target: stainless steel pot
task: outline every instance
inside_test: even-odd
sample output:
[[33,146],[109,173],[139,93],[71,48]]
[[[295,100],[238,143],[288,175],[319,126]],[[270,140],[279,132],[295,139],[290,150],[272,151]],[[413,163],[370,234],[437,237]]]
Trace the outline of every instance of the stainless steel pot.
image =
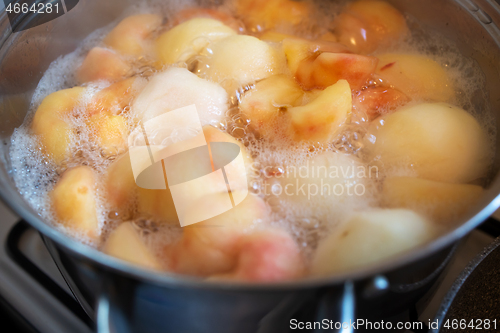
[[[160,274],[133,266],[75,241],[44,223],[18,192],[12,179],[8,152],[12,130],[23,122],[34,89],[49,64],[57,57],[72,51],[81,39],[95,29],[105,25],[117,17],[129,3],[117,0],[81,0],[75,9],[51,22],[23,32],[12,34],[4,11],[0,16],[0,128],[0,193],[4,201],[41,233],[49,250],[71,289],[87,313],[96,320],[98,332],[284,332],[290,329],[290,319],[294,318],[300,321],[328,319],[340,322],[368,315],[375,319],[390,316],[422,296],[438,278],[450,257],[454,244],[476,227],[500,206],[500,181],[498,174],[500,163],[500,131],[497,136],[497,153],[487,192],[474,213],[463,219],[461,226],[429,244],[402,256],[346,274],[325,278],[286,283],[259,285],[207,282],[189,277],[181,277],[171,274]],[[486,79],[484,89],[488,92],[489,100],[476,102],[488,104],[494,111],[498,129],[500,118],[500,20],[500,6],[492,0],[395,0],[391,2],[399,9],[417,19],[422,26],[439,32],[457,44],[463,54],[474,59],[482,69]]]

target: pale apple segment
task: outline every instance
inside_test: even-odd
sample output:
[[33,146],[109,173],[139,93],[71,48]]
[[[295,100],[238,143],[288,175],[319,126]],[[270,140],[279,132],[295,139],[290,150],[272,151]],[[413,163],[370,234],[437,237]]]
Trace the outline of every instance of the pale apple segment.
[[263,135],[270,134],[272,123],[280,113],[280,109],[287,108],[300,105],[304,93],[299,85],[292,79],[284,75],[276,75],[263,80],[255,84],[254,88],[246,92],[241,98],[239,105],[240,111],[251,120],[251,124],[257,128]]
[[282,0],[236,0],[236,11],[238,15],[243,21],[249,30],[254,32],[268,30],[277,27],[285,27],[287,28],[296,26],[305,20],[303,19],[311,14],[312,9],[309,3],[304,1]]
[[110,166],[109,166],[104,179],[104,185],[106,196],[106,200],[111,210],[127,215],[133,210],[133,200],[135,199],[138,186],[136,185],[131,165],[129,152],[128,152],[117,158]]
[[298,67],[295,75],[298,82],[307,90],[318,88],[322,89],[336,83],[338,80],[343,79],[347,81],[353,90],[358,90],[364,86],[367,81],[376,70],[378,59],[374,57],[344,53],[337,53],[323,52],[313,60],[307,59],[301,62]]
[[57,222],[67,227],[75,232],[80,233],[94,240],[99,235],[96,207],[96,187],[97,177],[93,169],[87,166],[80,166],[72,169],[67,169],[50,194],[52,205]]
[[333,27],[341,43],[349,46],[353,52],[367,54],[372,52],[379,48],[387,47],[400,41],[409,35],[409,30],[404,17],[397,9],[385,1],[359,0],[348,4],[337,18],[333,22]]
[[309,103],[303,106],[287,109],[291,119],[291,130],[296,140],[305,140],[326,143],[332,140],[339,131],[346,121],[351,112],[352,104],[351,90],[349,84],[344,80],[340,80],[335,84],[327,88],[315,99]]
[[146,246],[138,232],[134,227],[131,222],[124,222],[117,227],[109,236],[103,248],[104,253],[129,262],[146,268],[160,270],[161,266],[150,249]]
[[425,103],[419,105],[404,107],[393,113],[382,117],[371,123],[368,133],[365,137],[366,151],[369,159],[373,159],[378,166],[389,172],[396,172],[400,170],[406,170],[414,172],[420,178],[438,181],[456,183],[468,183],[484,176],[491,162],[490,144],[485,133],[475,118],[465,111],[457,107],[443,103],[430,104]]
[[393,177],[385,180],[383,186],[381,204],[386,207],[393,208],[406,208],[411,209],[431,218],[436,223],[444,224],[452,222],[467,213],[478,203],[484,191],[482,187],[476,185],[462,184],[452,184],[439,182],[416,178],[402,177]]
[[109,156],[116,155],[127,150],[127,137],[129,133],[127,121],[123,116],[104,113],[100,113],[90,117],[86,124],[89,126],[95,136],[93,138],[97,143],[101,149],[103,156]]
[[162,65],[169,65],[181,61],[186,61],[190,58],[200,53],[209,43],[217,41],[236,34],[234,30],[217,20],[209,18],[194,18],[178,25],[161,35],[156,41],[156,50],[159,60]]
[[[321,40],[313,41],[291,36],[287,37],[283,35],[282,44],[283,50],[286,56],[288,68],[293,75],[296,75],[300,65],[303,61],[313,61],[318,56],[320,52],[344,53],[349,51],[344,45],[329,41]],[[269,33],[269,38],[279,39],[280,37]]]
[[384,81],[413,99],[418,100],[424,100],[440,102],[448,102],[454,95],[453,86],[446,71],[435,61],[425,56],[413,54],[385,54],[377,56],[380,60],[375,73]]
[[132,69],[126,61],[122,59],[120,55],[111,50],[106,49],[99,47],[95,47],[89,51],[82,64],[78,69],[76,75],[79,82],[83,83],[100,80],[111,81],[116,81],[122,79]]
[[140,15],[130,16],[124,19],[104,38],[103,42],[106,46],[111,48],[122,54],[136,57],[145,55],[148,50],[146,43],[146,41],[154,31],[160,27],[162,23],[162,16],[151,14],[142,14]]
[[312,262],[311,272],[315,275],[329,275],[344,272],[379,262],[415,248],[433,239],[437,233],[437,229],[425,218],[412,211],[404,209],[375,209],[368,211],[354,214],[351,218],[338,227],[328,236],[321,241]]
[[171,111],[194,104],[200,117],[201,124],[219,123],[228,107],[228,94],[220,85],[201,78],[184,68],[171,67],[163,72],[158,74],[151,78],[145,87],[133,102],[131,109],[132,115],[138,120],[147,121],[165,113]]
[[[233,268],[237,260],[237,245],[242,236],[256,223],[266,218],[269,213],[269,208],[262,199],[249,193],[246,198],[234,208],[210,219],[184,227],[184,234],[179,242],[170,246],[165,249],[167,255],[170,259],[170,267],[174,272],[203,276],[226,272]],[[228,195],[227,193],[220,193],[210,200],[202,200],[194,205],[199,210],[207,211],[214,210],[218,211],[219,205],[223,205]],[[193,210],[193,214],[198,213]]]
[[254,37],[245,35],[236,35],[228,37],[210,45],[211,55],[205,60],[200,63],[199,70],[203,73],[211,80],[218,83],[224,83],[227,87],[231,82],[235,83],[233,89],[264,79],[275,74],[280,74],[284,65],[284,61],[276,50],[266,43]]
[[64,118],[69,117],[71,112],[76,106],[85,90],[85,88],[79,87],[66,89],[55,92],[45,97],[36,112],[31,126],[33,133],[38,139],[41,145],[42,150],[54,163],[59,164],[69,156],[70,145],[74,134],[73,129]]

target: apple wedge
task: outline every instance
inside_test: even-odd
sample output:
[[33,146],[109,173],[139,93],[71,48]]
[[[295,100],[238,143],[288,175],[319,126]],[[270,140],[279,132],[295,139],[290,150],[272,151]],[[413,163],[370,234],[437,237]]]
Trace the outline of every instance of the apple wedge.
[[316,57],[308,58],[300,63],[295,74],[296,79],[306,90],[317,89],[323,89],[333,84],[342,79],[347,81],[353,90],[358,90],[364,86],[367,81],[377,68],[378,59],[374,57],[344,53],[337,53],[323,52]]
[[125,55],[137,57],[142,56],[148,53],[150,47],[147,44],[147,40],[155,30],[161,26],[162,22],[162,18],[160,15],[148,14],[142,14],[138,15],[130,16],[124,19],[114,28],[110,32],[103,40],[104,45],[115,50],[120,53]]
[[284,75],[276,75],[263,80],[255,84],[254,88],[248,91],[241,97],[239,105],[240,111],[250,119],[252,125],[256,127],[262,135],[268,135],[272,130],[273,121],[279,116],[281,110],[286,110],[287,108],[300,105],[304,93],[299,85],[292,79]]
[[219,124],[228,108],[228,94],[220,85],[201,78],[184,68],[178,68],[172,67],[163,72],[152,77],[134,101],[131,108],[132,115],[138,120],[147,121],[165,113],[176,109],[194,104],[196,107],[202,125],[211,124]]
[[357,113],[358,118],[362,118],[366,121],[370,121],[381,115],[394,112],[398,108],[410,102],[410,98],[403,93],[395,89],[388,87],[378,87],[370,87],[357,92],[353,95],[353,110]]
[[[263,200],[256,196],[249,194],[241,203],[234,208],[210,219],[185,227],[183,236],[178,243],[166,248],[170,261],[170,268],[178,273],[205,276],[226,272],[234,267],[237,258],[236,247],[239,240],[252,226],[268,216],[270,210]],[[201,200],[197,206],[197,210],[214,210],[213,201]],[[220,193],[220,200],[221,204],[226,197],[227,193]]]
[[360,0],[348,4],[333,22],[333,28],[338,38],[339,42],[350,47],[356,53],[368,54],[378,49],[387,47],[399,42],[409,35],[409,30],[404,17],[397,9],[385,1],[373,0]]
[[234,35],[221,40],[210,45],[211,55],[199,63],[198,68],[200,72],[212,81],[219,83],[229,80],[234,81],[235,86],[230,88],[238,88],[266,78],[274,74],[279,74],[284,61],[285,60],[280,58],[278,52],[265,42],[251,36],[245,35]]
[[447,102],[454,96],[454,92],[452,84],[445,70],[435,61],[425,56],[413,54],[385,54],[377,56],[380,60],[375,73],[387,84],[391,85],[405,94],[415,100],[420,100],[440,102]]
[[134,227],[131,222],[124,222],[117,227],[109,236],[103,247],[103,252],[112,256],[149,269],[160,270],[161,266],[150,249],[146,246],[137,230]]
[[117,212],[121,216],[125,216],[125,219],[130,217],[131,212],[135,209],[135,202],[138,186],[136,185],[131,165],[129,153],[127,152],[116,159],[107,169],[104,179],[104,185],[106,200],[110,210]]
[[82,95],[85,91],[85,88],[79,87],[66,89],[55,92],[45,97],[35,113],[31,127],[34,135],[38,137],[42,150],[54,163],[59,164],[69,156],[70,146],[75,134],[73,129],[69,123],[65,120],[65,117],[70,117],[71,113],[79,102]]
[[351,90],[349,84],[344,80],[340,80],[335,84],[327,88],[314,100],[303,106],[289,108],[287,113],[289,114],[291,121],[291,128],[294,138],[299,141],[303,140],[326,143],[332,140],[339,131],[346,121],[351,112],[352,104]]
[[442,224],[446,224],[454,221],[466,214],[478,203],[484,191],[482,187],[476,185],[462,184],[451,184],[416,178],[402,177],[392,177],[385,180],[383,186],[381,203],[383,207],[396,208],[406,208],[416,211],[429,218],[436,223]]
[[174,27],[160,36],[156,41],[156,52],[161,65],[170,65],[179,62],[185,62],[190,58],[200,53],[209,43],[217,41],[236,34],[234,30],[224,24],[221,21],[209,18],[195,18],[184,22]]
[[267,30],[277,27],[291,28],[300,24],[312,11],[311,4],[307,2],[288,0],[236,0],[236,11],[238,16],[242,19],[249,30],[254,32]]
[[96,209],[96,186],[97,178],[93,169],[87,166],[81,166],[66,170],[54,188],[50,193],[50,197],[55,216],[57,221],[77,234],[81,234],[91,239],[96,239],[99,234],[98,221]]
[[99,113],[90,117],[86,123],[94,135],[91,139],[92,139],[97,143],[101,150],[102,156],[112,156],[120,154],[126,151],[128,147],[127,144],[127,138],[129,133],[127,121],[123,116],[106,113]]
[[321,241],[313,259],[311,271],[315,275],[329,275],[348,271],[356,268],[368,266],[411,250],[431,240],[436,234],[436,229],[428,220],[412,211],[401,209],[376,209],[369,211],[354,214],[351,218],[337,228],[328,236]]
[[389,173],[403,171],[414,172],[419,178],[452,183],[467,183],[485,176],[491,162],[490,144],[485,132],[474,117],[460,108],[444,103],[425,103],[417,105],[404,107],[391,114],[383,116],[372,122],[365,137],[365,147],[368,160],[372,160],[382,169]]
[[84,83],[101,80],[109,81],[113,82],[124,78],[131,69],[131,68],[126,61],[122,59],[120,55],[111,50],[98,47],[95,47],[90,50],[83,62],[76,72],[76,78],[80,83]]

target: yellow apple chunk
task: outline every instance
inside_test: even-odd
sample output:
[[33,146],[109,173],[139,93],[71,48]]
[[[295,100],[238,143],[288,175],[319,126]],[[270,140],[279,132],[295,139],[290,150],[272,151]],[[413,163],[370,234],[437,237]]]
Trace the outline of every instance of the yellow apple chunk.
[[156,49],[159,60],[162,65],[169,65],[178,62],[185,62],[190,58],[198,54],[210,43],[236,34],[234,30],[217,20],[209,18],[194,18],[178,25],[161,35],[156,41]]
[[383,186],[381,203],[384,207],[395,208],[407,208],[418,212],[425,216],[427,216],[435,222],[441,224],[452,222],[467,213],[478,203],[484,191],[482,187],[476,185],[462,184],[452,184],[439,182],[416,178],[402,177],[393,177],[385,180]]
[[309,16],[312,9],[309,3],[304,1],[282,0],[237,0],[236,5],[236,9],[238,16],[242,19],[249,30],[255,32],[274,28],[275,27],[282,27],[287,28],[295,26],[303,22],[304,18]]
[[146,84],[146,80],[142,78],[132,77],[113,84],[108,87],[103,89],[96,93],[92,100],[90,102],[87,108],[87,114],[90,116],[100,112],[106,112],[114,114],[120,113],[124,108],[130,104],[133,99]]
[[378,59],[374,57],[344,53],[337,53],[323,52],[318,57],[314,56],[301,61],[295,73],[296,80],[307,90],[316,89],[323,89],[337,82],[342,79],[347,81],[353,90],[358,90],[364,86],[367,81],[375,71],[377,67]]
[[268,44],[254,37],[245,35],[234,35],[226,38],[212,44],[210,47],[212,55],[199,64],[199,68],[204,68],[205,74],[210,80],[219,83],[229,79],[234,81],[236,85],[243,86],[268,77],[281,71],[281,61],[279,56],[275,50]]
[[148,83],[134,101],[131,108],[131,112],[138,120],[147,121],[165,113],[176,109],[194,104],[200,117],[201,123],[203,125],[220,122],[228,108],[228,94],[220,85],[201,78],[184,68],[180,68],[172,67],[163,72],[156,75],[150,79]]
[[394,113],[382,117],[371,123],[365,141],[368,157],[373,160],[382,168],[389,172],[401,170],[407,170],[415,172],[419,178],[452,183],[468,183],[484,176],[489,166],[491,156],[489,143],[485,133],[474,117],[462,109],[443,103],[423,104],[403,108]]
[[106,200],[110,210],[120,213],[120,215],[125,214],[127,217],[133,209],[134,201],[136,197],[138,186],[136,185],[132,169],[129,153],[127,152],[119,157],[109,166],[104,179],[104,184]]
[[391,85],[413,99],[440,102],[447,102],[453,97],[454,93],[452,84],[445,70],[436,62],[422,55],[410,54],[386,54],[378,56],[379,62],[377,67],[376,74],[386,83]]
[[303,140],[326,143],[332,140],[339,131],[346,121],[351,112],[352,104],[351,90],[346,80],[340,80],[335,84],[325,89],[317,98],[305,105],[288,109],[288,113],[291,118],[291,129],[296,140]]
[[296,75],[296,74],[302,62],[313,62],[322,52],[339,53],[345,53],[350,51],[343,45],[338,43],[322,40],[313,41],[294,37],[287,37],[282,40],[282,45],[286,58],[288,66],[292,75]]
[[122,54],[137,57],[147,54],[148,48],[146,42],[153,32],[161,26],[162,22],[162,16],[151,14],[142,14],[128,17],[124,19],[104,38],[103,43],[108,47],[113,49]]
[[88,125],[95,136],[94,139],[101,149],[102,154],[105,156],[110,156],[122,153],[127,150],[127,138],[129,133],[127,121],[123,116],[104,113],[101,113],[91,116],[87,122],[87,127]]
[[117,227],[109,236],[103,248],[103,252],[112,256],[146,268],[160,270],[161,266],[150,249],[146,245],[142,240],[140,235],[131,222],[124,222]]
[[436,230],[429,221],[414,212],[403,209],[375,209],[375,210],[357,213],[344,223],[336,228],[331,234],[321,241],[313,259],[311,271],[315,275],[329,275],[343,272],[377,263],[415,248],[431,240],[436,234]]
[[79,82],[83,83],[100,80],[111,81],[116,81],[122,79],[131,69],[129,65],[116,53],[110,50],[98,47],[95,47],[90,50],[82,64],[78,69],[76,75]]
[[96,186],[97,178],[92,168],[85,166],[80,166],[72,169],[67,169],[50,194],[52,205],[57,222],[77,233],[81,234],[92,239],[96,238],[99,234],[96,207]]
[[251,124],[257,128],[263,135],[270,134],[272,123],[280,113],[281,110],[286,110],[287,108],[300,105],[304,93],[299,85],[292,79],[284,75],[276,75],[263,80],[255,84],[254,88],[246,92],[241,98],[239,105],[240,111],[251,120]]
[[33,119],[32,128],[33,134],[36,135],[41,145],[42,150],[54,163],[59,164],[69,156],[70,147],[74,134],[72,127],[68,123],[64,117],[70,117],[71,113],[78,103],[86,88],[76,87],[69,89],[61,90],[46,96],[38,108]]
[[379,48],[388,47],[402,40],[410,33],[404,17],[400,12],[388,3],[384,1],[364,0],[360,0],[348,4],[340,15],[333,21],[333,27],[338,37],[339,42],[350,47],[353,52],[367,54],[372,52]]

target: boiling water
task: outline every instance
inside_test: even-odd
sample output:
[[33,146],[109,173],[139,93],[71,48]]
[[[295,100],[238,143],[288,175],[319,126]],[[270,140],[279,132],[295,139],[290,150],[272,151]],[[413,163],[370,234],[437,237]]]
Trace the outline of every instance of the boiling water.
[[[332,143],[324,146],[317,144],[294,142],[285,135],[278,135],[271,140],[260,136],[255,130],[251,121],[238,113],[237,101],[243,91],[235,91],[231,98],[232,106],[227,113],[225,119],[218,127],[244,143],[255,161],[250,172],[251,191],[263,197],[272,209],[271,217],[259,225],[278,226],[289,230],[302,248],[305,256],[309,258],[319,240],[353,213],[377,206],[377,195],[380,181],[384,175],[380,174],[365,177],[356,181],[364,184],[364,195],[339,196],[339,200],[298,200],[278,195],[273,191],[287,175],[291,176],[290,166],[302,166],[325,152],[339,152],[350,156],[358,166],[370,169],[362,161],[364,127],[354,122],[346,126],[343,133]],[[77,50],[54,61],[41,80],[33,96],[30,109],[23,125],[14,131],[10,153],[14,179],[21,193],[43,219],[87,244],[98,246],[89,239],[68,230],[58,223],[51,209],[48,194],[66,168],[83,164],[93,166],[101,180],[115,157],[103,157],[85,124],[85,106],[97,92],[108,86],[107,82],[89,85],[86,94],[72,116],[67,119],[79,132],[70,145],[74,155],[58,167],[43,156],[35,139],[29,130],[34,113],[44,97],[55,91],[77,85],[74,73],[90,49],[100,41],[118,21],[94,32],[83,41]],[[436,34],[431,34],[422,29],[413,30],[414,38],[392,51],[407,52],[417,52],[431,57],[447,69],[456,89],[457,97],[454,102],[475,116],[491,136],[492,140],[495,135],[491,114],[485,107],[474,104],[473,100],[488,100],[482,88],[484,84],[483,75],[473,61],[462,57],[455,47]],[[162,224],[137,214],[134,221],[147,243],[161,256],[163,246],[178,238],[182,231],[180,227]],[[103,239],[122,220],[122,216],[107,205],[103,184],[99,182],[97,186],[97,196],[100,232]],[[124,16],[140,13],[164,13],[165,18],[172,18],[172,13],[195,4],[184,1],[146,1],[132,8]],[[320,15],[310,22],[325,22],[333,20],[341,3],[330,5],[323,4]],[[157,73],[147,61],[137,62],[134,72],[147,78]],[[306,38],[315,38],[322,32],[310,25],[304,24],[299,31],[283,31],[298,34]],[[175,65],[191,69],[203,58],[199,57],[186,63]],[[273,126],[278,134],[284,125],[279,119]],[[408,175],[412,171],[403,169],[396,172],[401,175]],[[136,125],[133,119],[128,118],[130,130]],[[262,193],[265,188],[272,190]],[[228,2],[227,11],[232,6]]]

